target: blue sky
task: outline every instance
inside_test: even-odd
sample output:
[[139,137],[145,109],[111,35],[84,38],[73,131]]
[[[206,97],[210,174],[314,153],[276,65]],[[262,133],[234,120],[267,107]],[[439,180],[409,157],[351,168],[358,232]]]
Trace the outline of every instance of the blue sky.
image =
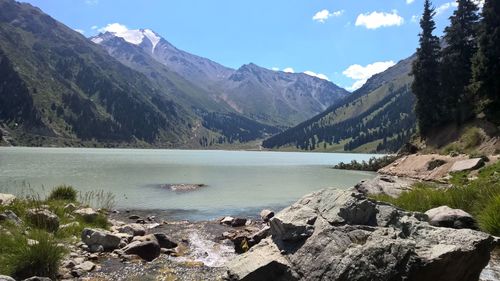
[[[370,75],[381,71],[394,63],[411,55],[417,47],[419,28],[417,17],[422,13],[423,0],[241,0],[106,0],[27,0],[56,19],[89,37],[95,35],[109,24],[119,23],[130,29],[150,28],[180,49],[209,58],[224,65],[234,68],[252,62],[264,67],[290,71],[322,74],[337,85],[350,89],[358,88]],[[440,10],[436,18],[438,36],[442,33],[456,4],[451,0],[437,0],[432,4]]]

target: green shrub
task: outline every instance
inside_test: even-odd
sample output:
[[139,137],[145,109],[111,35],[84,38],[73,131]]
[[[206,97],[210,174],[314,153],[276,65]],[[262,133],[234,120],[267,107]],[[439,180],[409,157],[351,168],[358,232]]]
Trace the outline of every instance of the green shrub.
[[350,163],[341,162],[334,166],[333,169],[351,170],[372,171],[376,171],[390,164],[395,161],[398,157],[396,156],[389,155],[381,157],[373,157],[368,160],[368,162],[364,161],[359,162],[353,159]]
[[24,236],[20,234],[15,234],[8,235],[4,234],[0,235],[0,248],[2,252],[0,260],[0,269],[2,273],[12,276],[17,279],[24,279],[34,276],[47,277],[55,279],[60,262],[65,252],[64,248],[58,246],[56,242],[51,235],[43,231],[33,231],[28,237],[37,242],[30,245],[28,243],[28,238]]
[[78,192],[77,193],[76,189],[71,186],[63,185],[54,188],[51,192],[48,198],[48,200],[56,200],[69,201],[73,202],[76,201]]
[[496,236],[500,236],[500,195],[497,195],[485,206],[483,211],[479,214],[478,219],[479,224],[482,229],[491,234]]
[[466,149],[472,148],[478,146],[482,141],[482,134],[480,130],[480,129],[473,127],[466,130],[460,139],[463,144],[463,147]]
[[446,164],[446,161],[439,159],[434,159],[429,162],[427,166],[427,170],[434,170],[434,169],[443,165]]

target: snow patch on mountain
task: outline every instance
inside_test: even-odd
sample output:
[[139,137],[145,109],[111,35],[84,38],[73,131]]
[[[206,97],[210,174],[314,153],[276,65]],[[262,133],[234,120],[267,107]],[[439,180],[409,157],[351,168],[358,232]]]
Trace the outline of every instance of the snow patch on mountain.
[[149,39],[152,44],[152,50],[153,52],[155,48],[158,43],[159,43],[161,39],[162,38],[157,35],[153,31],[149,29],[145,29],[144,31],[143,29],[143,34]]

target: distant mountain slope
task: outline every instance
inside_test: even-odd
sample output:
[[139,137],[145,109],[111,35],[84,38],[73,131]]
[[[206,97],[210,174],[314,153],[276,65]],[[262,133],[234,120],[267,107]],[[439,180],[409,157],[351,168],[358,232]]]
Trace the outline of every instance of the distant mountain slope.
[[263,146],[267,148],[295,148],[307,150],[352,151],[374,152],[379,151],[395,151],[408,139],[414,129],[415,123],[415,116],[413,112],[414,97],[411,93],[411,85],[412,79],[409,74],[414,56],[402,61],[385,71],[370,78],[364,86],[340,102],[332,106],[322,113],[313,118],[268,139],[263,142]]
[[[204,102],[197,102],[209,105],[215,110],[225,110],[265,124],[284,128],[295,125],[321,112],[329,106],[348,95],[347,91],[328,81],[306,75],[271,71],[253,64],[245,65],[236,70],[225,67],[208,59],[187,53],[178,49],[153,31],[148,29],[130,30],[124,33],[103,33],[90,39],[104,47],[113,56],[125,64],[150,76],[162,77],[159,73],[174,73],[195,85],[195,87],[202,90],[191,101],[196,104],[196,99]],[[154,65],[150,58],[164,66],[163,71],[158,71],[159,67]]]
[[340,100],[349,94],[345,89],[341,88],[330,82],[301,73],[288,73],[266,69],[253,64],[248,64],[239,68],[226,80],[220,83],[220,88],[222,93],[221,98],[231,105],[235,110],[261,122],[275,125],[288,126],[297,124],[323,111],[329,106]]
[[[46,144],[50,138],[73,142],[78,140],[117,143],[145,142],[161,146],[177,146],[183,144],[189,136],[194,120],[181,106],[171,100],[166,93],[152,83],[143,75],[123,65],[110,56],[103,50],[76,32],[51,18],[40,10],[28,4],[18,3],[12,0],[0,0],[0,122],[6,130],[11,131],[18,143],[31,145]],[[171,91],[179,90],[172,86]]]

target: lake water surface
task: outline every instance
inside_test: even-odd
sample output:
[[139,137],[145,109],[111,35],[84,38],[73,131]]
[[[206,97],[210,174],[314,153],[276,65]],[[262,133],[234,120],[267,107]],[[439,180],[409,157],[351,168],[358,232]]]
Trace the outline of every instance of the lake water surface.
[[[83,192],[95,190],[111,191],[115,196],[117,208],[162,210],[172,217],[178,219],[210,219],[229,214],[255,215],[262,208],[271,208],[278,209],[291,203],[306,194],[327,187],[348,188],[361,180],[374,177],[374,173],[366,172],[335,170],[329,167],[341,161],[366,160],[374,155],[357,154],[266,152],[234,151],[168,150],[120,149],[52,148],[0,148],[0,192],[9,192],[19,194],[26,193],[28,188],[40,194],[44,194],[57,184],[70,184]],[[160,186],[166,184],[181,184],[204,184],[208,186],[198,190],[189,192],[175,192]]]

